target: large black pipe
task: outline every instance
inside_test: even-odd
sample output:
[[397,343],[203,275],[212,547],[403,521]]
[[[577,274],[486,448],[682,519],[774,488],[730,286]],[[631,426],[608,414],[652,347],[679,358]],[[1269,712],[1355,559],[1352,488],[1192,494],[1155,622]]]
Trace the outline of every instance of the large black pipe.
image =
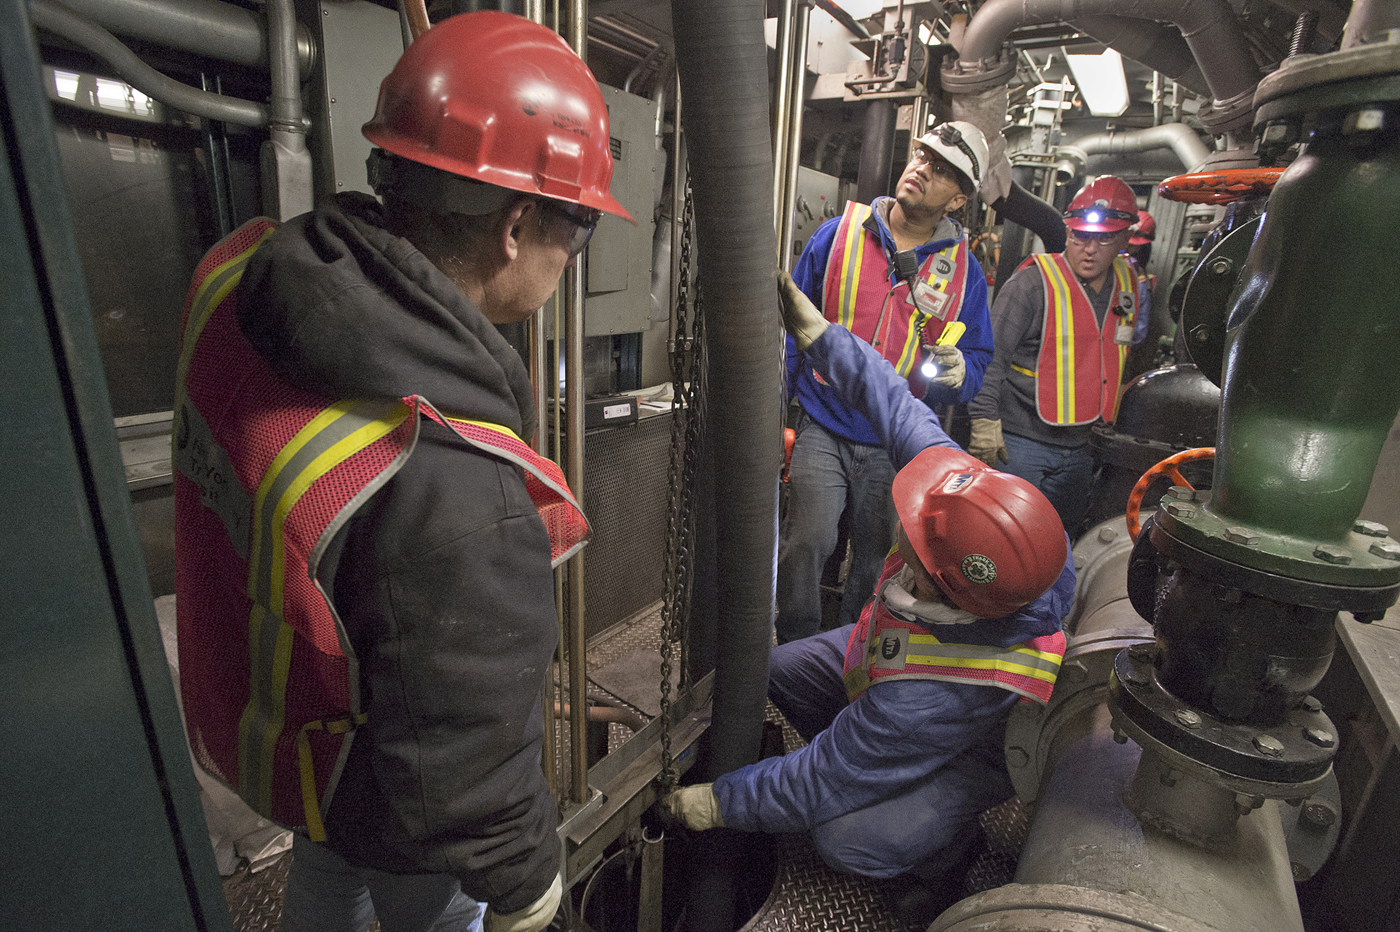
[[[777,244],[772,215],[773,181],[767,53],[763,29],[763,5],[747,0],[672,0],[672,14],[695,209],[699,272],[706,318],[708,361],[705,443],[715,465],[716,674],[707,759],[698,764],[703,775],[715,776],[755,761],[759,758],[775,597],[778,485],[782,456],[782,337],[775,282]],[[699,853],[696,870],[715,873],[712,884],[698,877],[686,919],[690,930],[728,932],[737,927],[732,894],[735,862],[718,851],[712,858]],[[725,831],[700,836],[707,844],[722,847],[733,842]]]
[[864,130],[858,169],[856,201],[863,204],[870,204],[876,197],[890,194],[893,153],[897,111],[893,101],[886,99],[878,99],[867,102],[864,123]]

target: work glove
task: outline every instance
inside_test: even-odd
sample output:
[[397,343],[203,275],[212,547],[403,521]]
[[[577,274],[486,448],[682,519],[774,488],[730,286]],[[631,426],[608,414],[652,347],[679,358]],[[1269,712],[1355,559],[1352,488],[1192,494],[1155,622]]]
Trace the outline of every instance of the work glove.
[[798,351],[805,351],[828,327],[829,323],[806,295],[796,285],[786,271],[778,269],[780,300],[785,329],[793,338]]
[[711,783],[704,783],[678,789],[660,800],[663,811],[692,831],[702,831],[723,826],[723,821],[718,801],[713,792]]
[[483,932],[539,932],[547,927],[554,918],[561,899],[562,887],[560,878],[557,873],[551,886],[541,897],[527,907],[513,913],[497,914],[488,905],[483,922]]
[[938,369],[937,375],[930,380],[931,384],[938,384],[954,390],[962,386],[966,373],[966,368],[963,354],[956,346],[942,345],[934,345],[931,349],[931,356]]
[[998,459],[1002,464],[1010,463],[1002,432],[1002,424],[1000,419],[987,419],[973,418],[971,422],[971,436],[967,449],[968,453],[994,468],[998,466]]

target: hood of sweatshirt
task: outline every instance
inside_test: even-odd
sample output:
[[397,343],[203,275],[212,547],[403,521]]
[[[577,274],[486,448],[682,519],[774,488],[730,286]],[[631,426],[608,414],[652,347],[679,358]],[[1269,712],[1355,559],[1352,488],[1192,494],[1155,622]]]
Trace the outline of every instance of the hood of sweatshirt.
[[504,425],[527,442],[535,430],[534,393],[521,357],[477,307],[410,242],[383,229],[383,210],[376,200],[360,193],[339,194],[314,211],[284,222],[251,257],[239,289],[238,318],[244,334],[280,377],[297,387],[331,398],[384,399],[419,394],[444,413]]

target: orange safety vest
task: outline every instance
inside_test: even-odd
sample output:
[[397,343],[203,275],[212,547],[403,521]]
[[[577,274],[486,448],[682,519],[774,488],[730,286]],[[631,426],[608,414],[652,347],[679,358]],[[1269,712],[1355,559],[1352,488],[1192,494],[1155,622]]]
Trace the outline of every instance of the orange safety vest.
[[1041,420],[1049,424],[1066,426],[1092,423],[1100,418],[1111,424],[1116,414],[1124,361],[1129,350],[1137,311],[1136,276],[1129,261],[1123,256],[1115,257],[1112,268],[1116,289],[1101,326],[1097,321],[1090,300],[1062,254],[1034,254],[1020,268],[1034,264],[1041,274],[1045,301],[1041,346],[1035,373],[1017,370],[1035,377],[1037,384],[1037,409]]
[[[823,297],[824,318],[842,326],[875,347],[909,383],[911,392],[921,398],[926,391],[926,379],[916,367],[922,360],[924,345],[932,345],[948,324],[959,318],[969,263],[966,238],[930,255],[920,266],[911,300],[910,284],[902,279],[891,286],[889,259],[877,236],[864,228],[874,209],[869,205],[848,202],[835,234],[827,263]],[[884,295],[877,314],[872,311],[871,295]],[[814,370],[818,382],[826,383]]]
[[891,554],[884,566],[876,598],[867,604],[847,643],[843,670],[849,701],[855,701],[871,684],[884,680],[917,679],[996,686],[1043,704],[1049,701],[1066,647],[1066,639],[1062,632],[1035,638],[1007,648],[940,641],[926,626],[896,618],[878,596],[887,581],[905,565],[899,554]]
[[245,339],[236,320],[237,287],[248,260],[276,226],[262,217],[246,224],[212,249],[195,272],[183,317],[173,441],[178,627],[182,698],[192,749],[202,765],[233,788],[256,812],[284,826],[305,825],[314,840],[324,840],[323,820],[357,728],[368,720],[360,702],[357,660],[338,613],[317,580],[317,565],[334,535],[404,464],[415,448],[422,417],[447,426],[475,448],[523,468],[526,487],[549,531],[554,566],[585,545],[589,528],[558,467],[500,425],[446,417],[421,396],[379,400],[330,400],[285,384]]

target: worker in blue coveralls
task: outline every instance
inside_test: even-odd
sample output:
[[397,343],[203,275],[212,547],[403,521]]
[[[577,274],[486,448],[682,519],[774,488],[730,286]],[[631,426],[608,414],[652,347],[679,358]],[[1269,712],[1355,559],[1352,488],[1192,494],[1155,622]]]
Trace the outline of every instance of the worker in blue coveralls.
[[[798,286],[822,311],[827,322],[839,324],[874,347],[908,383],[907,390],[931,406],[965,403],[977,394],[994,351],[985,275],[970,252],[963,226],[946,214],[962,207],[975,193],[988,165],[988,148],[982,133],[970,123],[951,121],[920,137],[891,197],[877,197],[871,205],[848,203],[842,216],[825,222],[810,238],[792,275]],[[778,556],[776,633],[779,644],[818,632],[822,618],[820,584],[824,568],[836,545],[842,511],[848,513],[852,556],[842,595],[840,624],[854,623],[873,591],[894,532],[888,496],[895,471],[874,428],[788,343],[788,390],[801,407],[789,470],[789,495]],[[940,334],[956,320],[968,328],[956,345],[936,346]]]
[[1005,721],[1018,701],[1048,702],[1064,652],[1061,622],[1071,607],[1075,577],[1067,536],[1051,503],[1027,481],[992,469],[959,449],[942,430],[934,413],[908,392],[905,382],[871,346],[826,320],[784,274],[784,322],[807,363],[873,426],[899,471],[892,484],[892,503],[898,515],[897,546],[886,561],[878,589],[857,623],[781,645],[771,655],[768,696],[810,744],[665,796],[662,810],[693,831],[721,827],[750,831],[809,832],[824,860],[838,870],[874,878],[899,877],[937,885],[978,836],[978,814],[1010,798],[1013,792],[1003,755]]

